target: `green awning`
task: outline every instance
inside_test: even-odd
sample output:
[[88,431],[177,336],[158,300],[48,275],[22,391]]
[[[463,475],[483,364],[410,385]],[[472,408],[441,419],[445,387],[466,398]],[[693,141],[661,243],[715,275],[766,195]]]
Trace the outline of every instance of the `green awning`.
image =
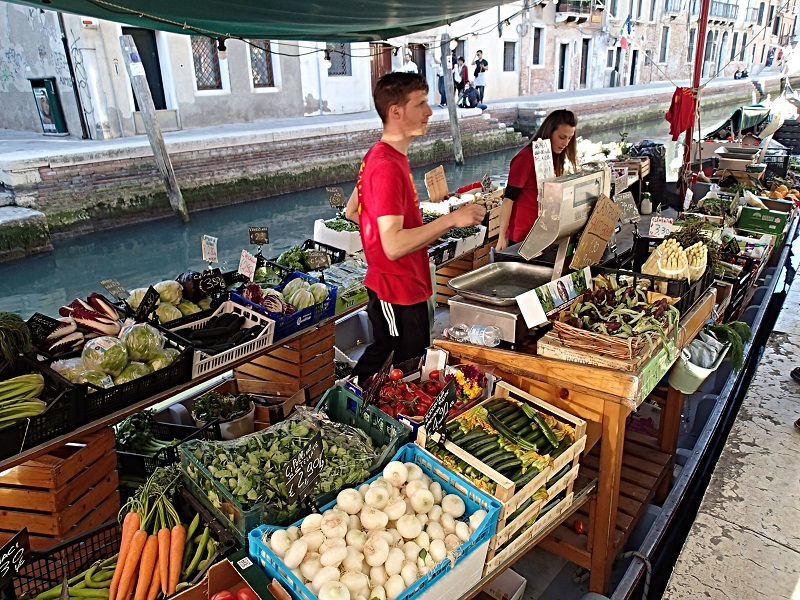
[[421,31],[452,22],[502,4],[496,0],[226,0],[8,0],[16,4],[98,18],[140,27],[186,34],[264,39],[339,41],[377,41]]
[[735,137],[743,133],[747,133],[750,129],[759,125],[770,117],[770,108],[759,104],[740,107],[734,110],[729,118],[721,123],[709,133],[705,134],[704,139],[716,139],[719,134],[724,132],[726,138],[729,133]]

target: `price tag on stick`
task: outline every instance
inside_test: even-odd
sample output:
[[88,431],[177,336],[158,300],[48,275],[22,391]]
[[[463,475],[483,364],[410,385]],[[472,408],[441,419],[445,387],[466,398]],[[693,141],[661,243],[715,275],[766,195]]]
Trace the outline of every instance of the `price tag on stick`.
[[250,244],[262,246],[260,245],[269,244],[269,233],[267,227],[249,227],[249,236]]
[[207,295],[211,295],[212,293],[224,291],[227,286],[219,268],[213,268],[205,271],[199,275],[197,284],[200,291]]
[[13,580],[22,569],[30,561],[30,548],[28,530],[24,528],[11,538],[0,550],[0,590],[4,590],[8,586],[10,586]]
[[125,289],[119,281],[113,278],[100,280],[100,284],[113,296],[119,300],[127,300],[130,296],[129,292]]
[[659,216],[653,216],[651,219],[649,229],[648,236],[652,238],[663,238],[673,232],[673,219]]
[[137,309],[136,313],[138,317],[143,320],[147,319],[151,313],[155,310],[160,298],[159,293],[155,290],[153,286],[150,286],[144,295]]
[[457,401],[456,379],[452,378],[441,391],[434,400],[425,415],[423,420],[423,424],[428,435],[441,431],[444,427],[448,414]]
[[331,259],[329,255],[321,251],[315,250],[310,250],[306,252],[305,262],[310,271],[321,270],[329,267],[331,263]]
[[45,339],[57,329],[62,323],[56,319],[37,312],[33,314],[27,322],[26,322],[34,342],[38,342]]
[[245,276],[245,277],[252,282],[257,265],[258,260],[254,255],[243,249],[241,255],[238,270],[238,272]]
[[317,482],[325,465],[323,444],[320,431],[295,455],[281,466],[285,484],[288,503],[292,504],[299,502],[312,495]]
[[326,189],[328,196],[329,203],[332,208],[341,208],[345,205],[344,192],[343,188],[339,187],[328,187]]
[[218,238],[206,235],[201,235],[202,254],[203,260],[210,263],[218,262],[217,247]]

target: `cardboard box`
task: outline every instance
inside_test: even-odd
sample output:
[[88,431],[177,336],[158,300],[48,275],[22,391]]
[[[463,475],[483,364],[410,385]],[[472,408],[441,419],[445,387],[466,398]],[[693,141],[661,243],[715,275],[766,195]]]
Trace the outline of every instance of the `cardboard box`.
[[761,209],[751,206],[743,206],[740,213],[738,224],[738,228],[753,232],[770,234],[780,237],[785,228],[790,213],[779,211]]
[[197,584],[173,596],[173,600],[208,600],[216,593],[227,590],[235,594],[239,589],[249,586],[261,600],[274,600],[275,596],[266,591],[270,583],[266,576],[248,556],[243,549],[228,558],[210,567],[204,578]]
[[520,600],[524,593],[527,582],[526,578],[520,575],[511,569],[507,569],[485,587],[482,593],[486,594],[490,598],[497,600]]

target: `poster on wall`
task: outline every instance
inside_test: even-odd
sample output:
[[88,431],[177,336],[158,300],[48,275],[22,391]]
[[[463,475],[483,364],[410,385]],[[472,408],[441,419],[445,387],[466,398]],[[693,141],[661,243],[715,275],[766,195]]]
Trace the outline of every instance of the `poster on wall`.
[[33,91],[38,111],[41,121],[44,133],[57,133],[57,129],[55,124],[53,112],[47,92],[46,88],[34,88]]

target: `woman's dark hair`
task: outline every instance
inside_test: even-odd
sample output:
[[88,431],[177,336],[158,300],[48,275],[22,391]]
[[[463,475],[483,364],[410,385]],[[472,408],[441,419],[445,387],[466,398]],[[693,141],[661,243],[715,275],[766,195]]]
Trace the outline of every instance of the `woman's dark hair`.
[[[565,125],[573,127],[577,127],[578,121],[576,115],[571,111],[564,109],[559,109],[549,114],[532,137],[530,141],[542,139],[549,139],[560,125]],[[554,169],[556,176],[564,175],[565,158],[569,160],[577,169],[577,145],[576,136],[573,136],[564,151],[560,154],[553,154]]]
[[462,61],[460,62],[465,63],[465,58],[463,56],[459,56],[457,59],[457,61]]
[[384,75],[378,80],[373,93],[375,107],[383,123],[387,123],[388,109],[394,105],[405,105],[409,100],[408,95],[415,91],[422,91],[428,93],[428,84],[424,77],[418,74],[396,72]]

